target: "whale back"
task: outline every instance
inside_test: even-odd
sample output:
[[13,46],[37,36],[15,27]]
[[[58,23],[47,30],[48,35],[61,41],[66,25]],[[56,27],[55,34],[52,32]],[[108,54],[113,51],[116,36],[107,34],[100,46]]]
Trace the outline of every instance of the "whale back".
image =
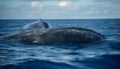
[[[51,29],[45,33],[41,35],[43,36],[41,37],[45,44],[46,43],[91,43],[103,41],[105,38],[104,36],[96,32],[89,29],[80,28],[76,28],[73,27],[69,28],[65,28]],[[40,41],[37,42],[40,43],[41,39]]]
[[90,43],[102,41],[106,38],[104,36],[94,31],[88,29],[78,28],[64,28],[50,29],[46,29],[48,28],[44,29],[44,32],[42,29],[38,29],[27,32],[25,32],[21,33],[6,37],[3,39],[12,40],[10,39],[15,40],[17,40],[22,41],[36,43],[45,44],[49,43],[52,44],[56,43],[54,44],[59,43]]
[[46,22],[41,19],[35,22],[33,22],[24,26],[24,27],[21,28],[24,30],[29,30],[40,29],[47,28],[51,28],[51,25],[50,24]]

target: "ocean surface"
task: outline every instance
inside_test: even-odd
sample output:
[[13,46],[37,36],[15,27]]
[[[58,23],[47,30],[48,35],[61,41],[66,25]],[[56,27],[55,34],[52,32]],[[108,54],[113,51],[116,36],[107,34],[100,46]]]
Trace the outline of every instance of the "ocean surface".
[[[120,69],[120,19],[46,19],[45,21],[51,24],[52,27],[55,28],[73,27],[77,27],[91,29],[102,34],[103,35],[107,38],[105,41],[99,43],[83,44],[69,44],[45,45],[36,44],[28,43],[24,43],[17,41],[4,40],[0,40],[0,69]],[[22,31],[19,29],[26,24],[36,21],[37,20],[0,20],[0,37],[11,35]]]

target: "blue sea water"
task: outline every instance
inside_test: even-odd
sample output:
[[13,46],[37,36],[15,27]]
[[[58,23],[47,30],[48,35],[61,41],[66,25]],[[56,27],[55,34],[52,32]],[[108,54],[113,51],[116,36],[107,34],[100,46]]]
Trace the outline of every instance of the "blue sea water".
[[[53,28],[75,27],[77,27],[91,29],[102,34],[103,35],[107,38],[106,41],[100,42],[101,43],[83,44],[71,44],[47,45],[43,45],[28,43],[23,43],[16,41],[14,41],[0,40],[0,69],[120,69],[120,19],[46,19],[46,21],[50,23]],[[18,28],[20,28],[26,24],[36,21],[37,20],[0,20],[0,37],[1,37],[14,34],[22,31]]]

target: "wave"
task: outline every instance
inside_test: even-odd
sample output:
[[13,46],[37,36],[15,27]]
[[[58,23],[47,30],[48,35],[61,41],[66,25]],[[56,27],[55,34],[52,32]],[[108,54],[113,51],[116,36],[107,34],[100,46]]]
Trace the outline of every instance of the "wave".
[[31,60],[33,61],[28,61],[16,64],[12,64],[0,66],[0,69],[78,69],[78,68],[64,63],[57,63],[48,61],[40,60]]
[[119,67],[120,62],[119,57],[120,59],[120,55],[115,54],[113,55],[102,55],[102,58],[101,56],[98,58],[89,58],[85,60],[77,60],[71,61],[71,64],[60,62],[56,62],[45,60],[37,60],[39,59],[32,60],[21,62],[14,64],[10,64],[2,65],[1,64],[0,69],[120,69],[120,65]]

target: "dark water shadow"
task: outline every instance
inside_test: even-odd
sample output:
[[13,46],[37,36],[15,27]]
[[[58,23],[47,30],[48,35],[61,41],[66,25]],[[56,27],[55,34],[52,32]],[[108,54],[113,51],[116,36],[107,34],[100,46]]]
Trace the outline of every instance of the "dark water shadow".
[[53,47],[61,48],[66,49],[80,49],[85,48],[91,46],[95,46],[104,44],[106,42],[102,42],[90,43],[65,43],[51,44],[40,44],[36,43],[26,42],[21,41],[18,43],[25,45],[27,45],[29,47],[33,46],[31,47],[36,46],[34,47],[39,46]]
[[120,42],[110,42],[109,45],[112,49],[119,50],[120,52]]
[[111,55],[106,55],[98,56],[98,58],[89,58],[85,60],[76,60],[71,62],[75,63],[74,62],[78,64],[78,65],[83,64],[87,67],[89,67],[91,69],[91,68],[94,69],[120,69],[120,64],[119,66],[120,62],[120,59],[119,61],[120,55],[116,54],[112,55],[114,54]]

